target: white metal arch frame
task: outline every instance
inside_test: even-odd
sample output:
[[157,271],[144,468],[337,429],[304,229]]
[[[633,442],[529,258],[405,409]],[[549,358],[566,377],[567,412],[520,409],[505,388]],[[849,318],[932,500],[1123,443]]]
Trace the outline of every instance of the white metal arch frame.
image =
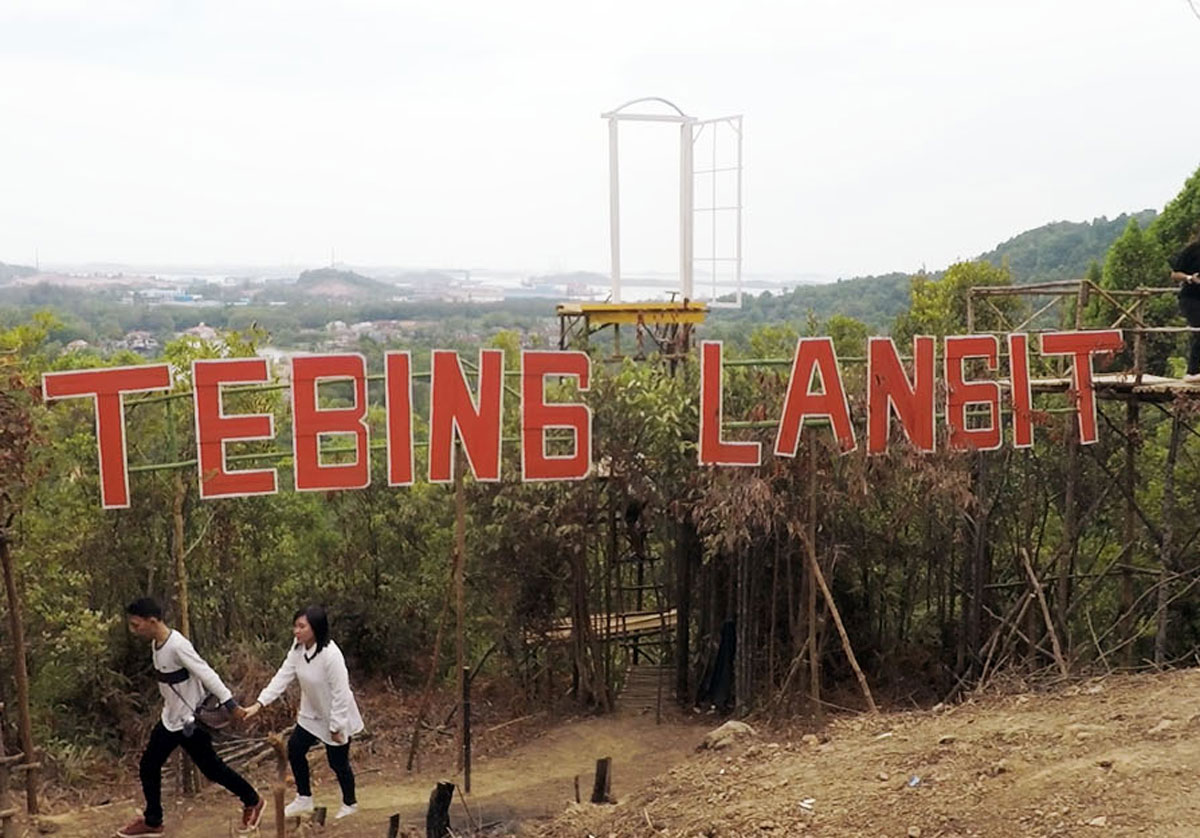
[[[660,97],[643,97],[626,102],[615,109],[600,115],[609,122],[610,242],[612,296],[613,303],[622,303],[619,161],[619,122],[624,121],[663,122],[680,124],[680,215],[679,219],[680,241],[680,290],[685,300],[695,299],[694,277],[696,261],[708,262],[712,270],[712,299],[709,307],[740,307],[742,300],[741,264],[742,258],[742,115],[703,120],[690,116],[670,100]],[[711,168],[695,169],[694,148],[705,127],[710,125],[714,133],[720,125],[727,125],[736,135],[736,160],[732,166],[718,166],[716,137],[713,138],[713,158]],[[734,253],[718,256],[717,239],[718,213],[732,212],[735,217]],[[693,240],[696,213],[709,213],[712,229],[711,255],[697,257]],[[735,303],[716,303],[717,267],[721,264],[732,265],[736,286]],[[717,203],[717,176],[723,173],[733,174],[736,179],[735,202],[721,207]],[[694,204],[695,178],[699,173],[712,176],[712,200],[708,206],[697,209]],[[631,112],[626,110],[647,103],[659,103],[671,109],[674,113]]]

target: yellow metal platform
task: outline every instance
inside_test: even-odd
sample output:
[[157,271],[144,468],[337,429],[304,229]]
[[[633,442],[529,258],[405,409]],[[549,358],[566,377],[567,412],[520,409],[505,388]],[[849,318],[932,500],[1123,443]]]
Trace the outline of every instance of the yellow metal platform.
[[697,324],[703,322],[708,312],[708,306],[705,302],[684,301],[680,302],[585,303],[564,303],[557,306],[558,317],[585,317],[594,329],[610,325],[638,324],[651,325]]

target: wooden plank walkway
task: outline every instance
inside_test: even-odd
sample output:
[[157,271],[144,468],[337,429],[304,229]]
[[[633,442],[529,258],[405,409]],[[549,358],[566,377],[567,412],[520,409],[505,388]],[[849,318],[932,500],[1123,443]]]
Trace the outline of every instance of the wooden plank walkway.
[[[591,615],[592,629],[598,639],[610,639],[631,638],[661,633],[664,628],[669,632],[674,631],[677,621],[677,611],[673,608],[661,613],[654,611],[631,612],[608,615],[604,613]],[[549,642],[566,642],[571,638],[572,622],[571,618],[564,618],[557,621],[552,628],[537,637]]]

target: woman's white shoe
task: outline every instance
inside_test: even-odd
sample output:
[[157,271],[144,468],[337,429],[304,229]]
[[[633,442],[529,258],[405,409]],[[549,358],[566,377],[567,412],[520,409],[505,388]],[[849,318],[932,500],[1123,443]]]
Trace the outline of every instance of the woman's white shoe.
[[359,810],[356,804],[351,805],[343,804],[335,815],[335,820],[344,818],[354,814]]
[[314,804],[312,796],[297,796],[294,800],[287,805],[284,810],[285,817],[294,817],[314,810]]

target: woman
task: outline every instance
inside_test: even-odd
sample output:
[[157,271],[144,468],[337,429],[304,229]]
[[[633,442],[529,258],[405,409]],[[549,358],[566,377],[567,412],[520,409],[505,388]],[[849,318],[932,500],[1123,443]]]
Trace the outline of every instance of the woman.
[[288,755],[297,789],[297,796],[285,809],[285,816],[295,816],[314,809],[307,752],[318,740],[324,743],[328,761],[341,787],[343,804],[335,816],[339,820],[357,812],[354,775],[349,762],[350,738],[363,730],[363,723],[351,690],[344,658],[336,643],[330,640],[327,614],[322,607],[314,605],[297,611],[293,618],[293,631],[295,642],[278,671],[254,703],[246,709],[246,718],[253,717],[265,706],[280,697],[294,680],[300,681],[301,701],[296,726],[288,742]]

